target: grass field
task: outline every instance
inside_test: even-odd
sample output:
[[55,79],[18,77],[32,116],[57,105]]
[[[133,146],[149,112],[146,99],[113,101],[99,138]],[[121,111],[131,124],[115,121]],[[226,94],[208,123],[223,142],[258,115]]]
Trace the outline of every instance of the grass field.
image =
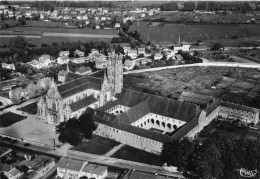
[[[195,42],[198,40],[213,42],[215,41],[230,44],[229,40],[236,41],[245,41],[249,38],[253,38],[254,37],[253,41],[259,42],[260,38],[260,25],[254,24],[181,24],[165,23],[161,23],[153,25],[148,25],[148,22],[141,22],[137,23],[137,22],[133,24],[130,28],[130,30],[137,30],[141,35],[142,41],[148,41],[148,34],[149,36],[149,40],[156,43],[169,43],[174,42],[174,43],[178,42],[179,35],[184,41]],[[236,39],[231,39],[235,37],[236,35]]]
[[163,161],[161,161],[160,156],[154,154],[138,149],[132,147],[127,145],[125,145],[114,154],[111,157],[127,160],[143,163],[154,165],[156,165],[161,166],[163,163]]
[[90,153],[99,155],[103,155],[110,151],[111,149],[120,144],[120,143],[100,136],[94,135],[91,140],[82,142],[82,143],[77,146],[72,150],[74,150],[82,152]]
[[0,127],[7,127],[11,125],[24,119],[25,117],[15,113],[10,112],[6,112],[8,113],[5,113],[1,115],[0,116]]
[[18,108],[18,110],[31,114],[36,114],[37,112],[37,102],[35,102],[30,104],[29,104],[20,108]]

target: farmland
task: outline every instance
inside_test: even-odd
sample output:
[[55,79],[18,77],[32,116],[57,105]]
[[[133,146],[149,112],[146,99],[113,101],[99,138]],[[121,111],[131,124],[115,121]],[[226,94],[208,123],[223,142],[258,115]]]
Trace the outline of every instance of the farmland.
[[142,22],[137,22],[133,24],[130,28],[130,30],[137,30],[141,34],[141,38],[146,42],[148,39],[148,35],[150,41],[156,43],[161,43],[165,42],[166,43],[177,42],[180,35],[182,40],[190,42],[195,42],[198,40],[206,41],[212,43],[216,42],[220,42],[229,45],[231,45],[239,41],[243,42],[252,41],[252,40],[259,44],[260,38],[259,39],[260,33],[260,25],[252,24],[192,24],[176,24],[172,23],[156,22],[150,23],[140,21]]
[[10,40],[10,38],[14,37],[14,35],[26,35],[27,40],[28,38],[29,43],[33,43],[39,46],[43,43],[50,44],[54,42],[60,43],[69,41],[70,42],[75,42],[80,41],[84,42],[89,41],[96,41],[101,40],[107,42],[111,42],[111,38],[118,36],[117,31],[112,29],[100,30],[79,29],[65,28],[59,28],[37,27],[32,27],[24,26],[22,27],[16,27],[5,29],[1,31],[0,30],[1,38],[1,43],[4,44],[8,44]]
[[[155,92],[155,94],[167,97],[178,97],[182,91],[189,91],[202,94],[218,97],[224,100],[233,101],[233,102],[258,107],[260,106],[260,101],[254,101],[257,97],[253,98],[248,96],[249,92],[255,95],[260,94],[260,87],[259,83],[260,79],[260,72],[255,69],[232,68],[224,67],[189,67],[187,68],[181,68],[152,72],[148,72],[136,74],[129,74],[124,77],[124,87],[141,91],[151,91]],[[234,79],[237,82],[225,88],[211,88],[211,86],[220,83],[224,76]],[[243,84],[247,84],[247,90],[239,84],[245,85]],[[231,90],[240,92],[228,92]]]

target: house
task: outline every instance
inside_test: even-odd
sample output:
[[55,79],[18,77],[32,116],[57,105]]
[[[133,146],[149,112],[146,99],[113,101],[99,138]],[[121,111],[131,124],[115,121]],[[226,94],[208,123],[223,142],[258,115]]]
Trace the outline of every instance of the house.
[[89,57],[79,57],[81,58],[77,58],[71,59],[71,62],[78,64],[85,63],[89,61]]
[[65,158],[61,158],[58,163],[57,166],[57,176],[61,178],[61,179],[70,178],[81,178],[79,177],[84,176],[81,171],[83,167],[84,166],[85,166],[87,162],[77,160],[73,159]]
[[190,49],[190,43],[186,42],[181,42],[177,44],[173,44],[173,50],[176,51],[182,50],[183,51],[189,51]]
[[64,64],[68,64],[70,61],[70,59],[66,56],[61,56],[57,58],[57,63],[61,65]]
[[138,55],[143,54],[144,56],[145,52],[145,48],[138,48]]
[[142,58],[140,62],[142,63],[140,64],[145,64],[153,62],[152,61],[152,59],[144,57],[145,58]]
[[175,59],[178,61],[182,61],[183,59],[183,57],[182,56],[178,54],[179,55],[175,55]]
[[137,57],[137,50],[135,49],[130,49],[127,53],[127,55],[133,59]]
[[[95,67],[98,69],[105,69],[107,66],[108,61],[106,59],[102,58],[97,58],[93,61],[95,62]],[[100,55],[102,55],[101,53]]]
[[60,72],[59,70],[58,77],[58,81],[62,83],[64,83],[67,75],[67,71],[63,70],[61,70]]
[[124,49],[124,53],[127,54],[128,54],[128,53],[131,49],[132,48],[128,46],[124,46],[123,49]]
[[92,71],[93,70],[89,67],[81,66],[78,70],[77,72],[76,70],[76,74],[82,75],[86,75],[91,73]]
[[33,67],[38,69],[43,68],[49,67],[50,63],[51,63],[50,56],[48,55],[42,55],[37,62],[37,60],[32,60],[32,61],[27,64],[29,64]]
[[156,53],[154,56],[154,60],[158,60],[162,59],[163,55],[160,53]]
[[116,29],[120,28],[120,23],[115,23],[115,27]]
[[13,64],[2,63],[2,68],[10,69],[11,70],[15,70],[15,65]]
[[60,57],[64,56],[68,57],[70,53],[69,50],[67,51],[60,51],[59,55]]
[[126,59],[124,63],[123,68],[127,70],[132,70],[133,69],[135,65],[135,61],[133,60]]
[[82,169],[82,173],[84,177],[85,176],[89,178],[102,179],[106,178],[108,173],[107,171],[108,167],[106,166],[102,166],[94,164],[91,164],[90,163],[86,164]]
[[19,171],[19,170],[14,167],[14,168],[11,169],[8,173],[9,174],[5,173],[5,175],[10,179],[18,179],[23,173]]
[[82,19],[84,20],[88,20],[88,15],[87,14],[83,16]]
[[77,49],[74,51],[74,56],[79,57],[83,57],[85,53]]

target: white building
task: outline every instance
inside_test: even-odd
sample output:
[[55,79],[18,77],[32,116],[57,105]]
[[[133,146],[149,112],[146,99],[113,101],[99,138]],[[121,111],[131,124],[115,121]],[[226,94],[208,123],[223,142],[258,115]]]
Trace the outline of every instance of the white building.
[[132,70],[133,69],[135,65],[135,61],[133,60],[126,59],[123,65],[123,68],[126,70]]
[[79,57],[83,57],[85,53],[77,49],[74,51],[74,56]]
[[65,56],[67,56],[68,58],[69,54],[69,51],[60,51],[59,55],[60,57]]
[[61,56],[57,58],[57,63],[61,65],[64,64],[68,64],[70,61],[70,59],[66,56]]

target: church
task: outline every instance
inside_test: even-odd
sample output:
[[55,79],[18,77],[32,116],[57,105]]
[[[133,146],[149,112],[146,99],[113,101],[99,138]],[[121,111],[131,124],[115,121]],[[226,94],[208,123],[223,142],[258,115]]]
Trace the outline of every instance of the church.
[[51,83],[45,99],[41,98],[38,103],[38,111],[39,119],[44,121],[48,123],[52,123],[56,124],[67,120],[70,118],[77,118],[85,112],[86,108],[90,107],[96,109],[100,107],[105,105],[109,101],[114,100],[114,96],[116,93],[120,93],[123,87],[123,78],[122,57],[117,55],[109,55],[108,60],[107,73],[102,72],[104,77],[83,76],[72,73],[67,69],[67,73],[65,76],[65,83],[58,85],[53,81]]
[[58,124],[71,118],[77,118],[84,113],[88,113],[91,119],[97,124],[97,128],[93,133],[142,150],[157,154],[160,154],[163,144],[185,137],[193,138],[207,125],[218,116],[239,118],[247,123],[252,123],[256,124],[259,120],[259,109],[244,106],[221,101],[219,99],[215,100],[203,110],[198,105],[186,102],[163,97],[142,92],[123,88],[123,79],[122,56],[111,54],[108,57],[107,70],[97,72],[87,76],[83,76],[71,73],[67,70],[64,83],[60,85],[56,85],[53,80],[51,83],[45,99],[41,98],[38,104],[38,111],[39,119],[48,123]]

